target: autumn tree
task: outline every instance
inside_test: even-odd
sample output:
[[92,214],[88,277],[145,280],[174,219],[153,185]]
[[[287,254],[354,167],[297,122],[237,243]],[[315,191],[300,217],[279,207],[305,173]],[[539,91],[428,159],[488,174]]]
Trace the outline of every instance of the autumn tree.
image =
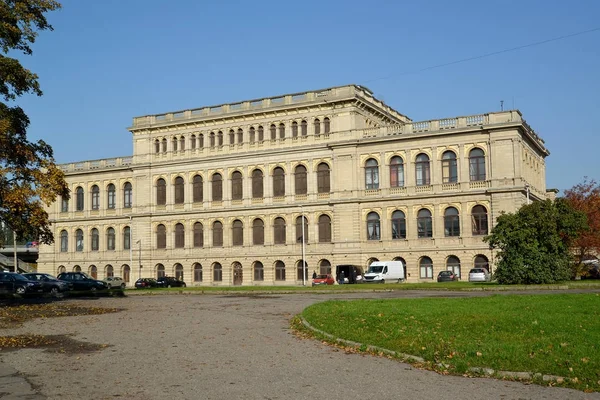
[[500,284],[536,284],[553,283],[570,279],[572,258],[571,247],[581,231],[587,227],[585,214],[572,208],[569,202],[562,198],[553,201],[549,200],[539,201],[523,206],[515,213],[508,213],[500,215],[495,226],[484,240],[489,243],[491,247],[498,250],[498,262],[494,277]]
[[[18,98],[26,94],[42,95],[37,75],[23,67],[18,59],[8,56],[17,53],[32,55],[31,47],[40,31],[53,29],[46,19],[45,13],[58,9],[62,5],[52,0],[0,0],[0,223],[14,231],[19,240],[25,237],[34,238],[43,243],[50,244],[54,240],[48,215],[44,208],[56,200],[57,196],[69,197],[69,193],[63,173],[55,164],[52,148],[42,140],[31,142],[27,139],[26,132],[30,122],[24,110],[16,104]],[[0,239],[0,247],[6,242],[5,234]]]
[[589,255],[600,255],[600,185],[594,180],[588,180],[587,176],[582,183],[576,185],[572,188],[565,191],[565,197],[574,209],[578,210],[586,214],[588,223],[588,229],[582,232],[578,239],[574,243],[573,247],[576,253],[577,261],[580,265]]

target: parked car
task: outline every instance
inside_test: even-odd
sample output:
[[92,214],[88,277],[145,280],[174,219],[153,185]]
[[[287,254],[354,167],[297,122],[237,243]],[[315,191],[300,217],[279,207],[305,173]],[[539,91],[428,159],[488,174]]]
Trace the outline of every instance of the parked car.
[[39,294],[43,292],[42,284],[40,282],[28,280],[28,279],[20,274],[12,272],[0,272],[0,296],[11,296],[15,295],[24,296]]
[[36,281],[41,283],[43,292],[47,293],[54,297],[58,297],[68,292],[73,289],[73,284],[68,282],[62,281],[58,279],[52,275],[45,273],[23,273],[22,276],[32,281]]
[[444,271],[440,271],[437,277],[437,282],[447,282],[458,281],[459,277],[453,272],[448,270],[442,270]]
[[162,276],[164,277],[159,277],[157,280],[157,286],[160,287],[166,288],[177,287],[186,287],[186,283],[185,282],[174,277]]
[[59,279],[73,284],[73,292],[83,292],[87,291],[94,292],[106,290],[108,289],[108,285],[104,282],[93,278],[87,274],[82,272],[63,272],[56,277]]
[[335,281],[331,274],[320,274],[322,275],[317,275],[312,281],[312,286],[323,285],[332,285],[336,282]]
[[108,277],[103,280],[107,285],[108,289],[112,289],[116,288],[125,289],[126,285],[124,281],[121,277]]
[[135,283],[135,287],[138,289],[145,289],[154,288],[158,287],[158,283],[156,279],[152,278],[139,278]]
[[486,282],[490,281],[490,275],[486,268],[474,268],[469,271],[469,282]]

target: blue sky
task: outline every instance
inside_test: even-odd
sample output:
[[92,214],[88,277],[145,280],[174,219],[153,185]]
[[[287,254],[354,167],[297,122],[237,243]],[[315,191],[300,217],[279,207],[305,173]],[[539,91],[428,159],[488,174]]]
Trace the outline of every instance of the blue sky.
[[28,137],[33,140],[41,138],[53,146],[57,163],[132,155],[131,135],[127,130],[133,117],[354,83],[369,87],[377,97],[415,121],[498,111],[504,99],[504,109],[517,108],[545,141],[551,154],[547,159],[547,187],[565,190],[582,181],[584,176],[600,181],[600,30],[552,42],[443,67],[416,72],[427,68],[600,27],[600,2],[596,0],[567,2],[551,0],[490,1],[444,0],[402,1],[306,0],[301,2],[224,0],[217,2],[186,0],[114,0],[92,1],[62,0],[63,8],[47,15],[56,30],[42,32],[33,47],[34,55],[21,58],[25,66],[39,75],[44,97],[26,96],[18,101],[32,119]]

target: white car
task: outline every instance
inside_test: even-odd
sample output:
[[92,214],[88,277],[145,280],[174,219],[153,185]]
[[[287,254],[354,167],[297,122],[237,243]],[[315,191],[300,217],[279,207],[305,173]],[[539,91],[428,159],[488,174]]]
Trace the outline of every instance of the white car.
[[108,289],[117,288],[125,289],[126,285],[124,281],[121,277],[108,277],[103,280],[103,281],[107,283],[108,287]]
[[486,282],[490,281],[490,275],[488,271],[484,268],[474,268],[469,271],[469,276],[468,278],[469,282]]

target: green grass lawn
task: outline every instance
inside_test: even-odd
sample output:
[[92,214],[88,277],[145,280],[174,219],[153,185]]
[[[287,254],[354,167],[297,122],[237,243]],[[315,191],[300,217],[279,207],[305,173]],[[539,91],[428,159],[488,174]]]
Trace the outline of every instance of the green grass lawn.
[[497,295],[483,298],[366,300],[350,301],[328,301],[308,307],[301,315],[313,326],[337,337],[424,358],[430,368],[446,370],[454,374],[468,374],[470,367],[479,367],[507,371],[524,371],[566,377],[563,385],[589,391],[600,391],[600,294],[568,294],[558,293],[551,295]]

